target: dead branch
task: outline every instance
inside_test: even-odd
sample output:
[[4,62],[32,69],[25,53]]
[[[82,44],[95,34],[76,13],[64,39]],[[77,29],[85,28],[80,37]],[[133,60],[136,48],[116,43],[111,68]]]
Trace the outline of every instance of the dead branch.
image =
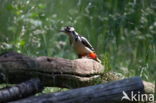
[[[11,103],[121,103],[121,100],[124,95],[123,94],[123,90],[131,99],[131,91],[133,91],[135,95],[136,94],[139,92],[140,92],[140,94],[144,93],[144,87],[141,78],[137,77],[133,77],[135,78],[130,78],[122,80],[111,82],[109,83],[92,86],[75,89],[63,92],[54,93],[39,95],[41,96],[32,97],[17,101]],[[125,103],[130,103],[132,102],[128,101]],[[123,99],[124,103],[126,100],[127,99]]]
[[12,87],[7,88],[0,90],[0,103],[6,102],[4,103],[11,101],[16,100],[30,96],[42,91],[43,89],[43,87],[39,79],[32,79],[28,81],[27,81]]

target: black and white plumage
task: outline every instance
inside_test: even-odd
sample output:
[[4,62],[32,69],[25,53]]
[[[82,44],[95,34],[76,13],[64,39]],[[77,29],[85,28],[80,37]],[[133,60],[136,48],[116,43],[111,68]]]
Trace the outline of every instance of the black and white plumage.
[[84,37],[80,35],[75,31],[72,32],[72,33],[74,36],[75,37],[75,41],[79,41],[78,40],[82,42],[82,44],[83,44],[87,47],[93,51],[94,51],[94,49],[87,39]]
[[94,53],[96,57],[96,55],[94,49],[87,39],[85,37],[81,36],[77,33],[73,27],[70,27],[69,26],[65,27],[62,31],[61,29],[61,32],[64,32],[69,36],[70,42],[73,46],[75,51],[76,51],[76,52],[79,58],[80,57],[81,57],[89,55],[90,53]]
[[89,48],[93,51],[95,51],[91,44],[90,44],[86,38],[81,36],[82,37],[80,37],[82,42],[85,46]]

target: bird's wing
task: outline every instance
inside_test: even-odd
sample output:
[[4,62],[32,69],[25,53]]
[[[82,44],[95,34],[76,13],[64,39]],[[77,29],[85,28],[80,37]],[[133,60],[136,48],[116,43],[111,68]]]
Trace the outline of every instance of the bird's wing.
[[93,51],[94,51],[94,49],[91,44],[90,44],[86,38],[81,36],[82,37],[80,37],[83,44],[87,47]]

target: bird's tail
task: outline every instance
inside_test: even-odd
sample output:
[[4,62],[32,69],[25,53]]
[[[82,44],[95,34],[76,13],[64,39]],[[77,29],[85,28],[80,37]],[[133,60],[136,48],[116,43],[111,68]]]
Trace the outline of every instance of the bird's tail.
[[101,63],[101,60],[97,57],[97,58],[93,60],[95,60],[100,63]]

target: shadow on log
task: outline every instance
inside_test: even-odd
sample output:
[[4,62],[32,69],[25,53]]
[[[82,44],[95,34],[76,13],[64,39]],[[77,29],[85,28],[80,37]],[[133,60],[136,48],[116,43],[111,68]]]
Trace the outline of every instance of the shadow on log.
[[28,81],[27,81],[12,87],[7,88],[0,90],[0,103],[5,103],[11,101],[16,100],[30,96],[42,91],[43,89],[43,87],[39,79],[32,79]]
[[[93,86],[85,87],[71,90],[63,92],[54,93],[39,95],[41,96],[32,97],[17,101],[11,103],[121,103],[121,100],[123,96],[123,90],[131,99],[131,91],[133,91],[133,93],[137,95],[139,91],[140,94],[144,93],[144,86],[142,80],[138,77],[133,77],[135,78],[131,78],[117,81],[104,84],[97,85]],[[127,99],[123,99],[124,102]],[[129,100],[128,103],[130,102]]]

